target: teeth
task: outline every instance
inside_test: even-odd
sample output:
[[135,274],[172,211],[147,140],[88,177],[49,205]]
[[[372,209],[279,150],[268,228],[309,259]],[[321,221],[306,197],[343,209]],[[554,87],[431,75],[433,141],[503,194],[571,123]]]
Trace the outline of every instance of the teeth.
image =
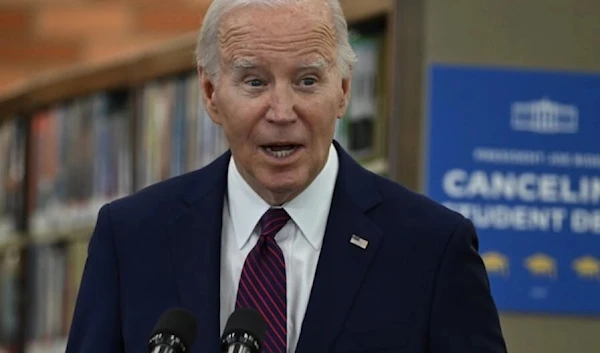
[[273,149],[269,147],[265,147],[265,150],[271,155],[277,158],[285,158],[293,154],[296,149],[296,147],[295,146],[291,146],[291,147],[285,150],[273,150]]

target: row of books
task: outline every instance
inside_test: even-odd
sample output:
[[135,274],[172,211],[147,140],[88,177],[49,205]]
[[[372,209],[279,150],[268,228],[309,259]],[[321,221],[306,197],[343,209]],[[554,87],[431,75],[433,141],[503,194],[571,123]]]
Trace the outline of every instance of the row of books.
[[206,165],[226,151],[228,147],[226,139],[222,130],[218,125],[214,124],[206,112],[201,101],[198,80],[195,74],[189,73],[166,79],[152,81],[143,86],[139,103],[139,118],[137,122],[136,138],[137,142],[136,175],[136,187],[140,189],[165,179],[195,170]]
[[0,244],[7,242],[17,233],[19,226],[19,220],[22,215],[24,202],[23,196],[25,163],[26,137],[26,132],[25,121],[18,117],[0,123]]
[[76,99],[36,112],[31,120],[31,143],[30,154],[31,160],[28,229],[32,236],[39,237],[58,232],[63,232],[93,224],[99,206],[111,199],[123,196],[131,192],[131,176],[132,150],[130,146],[130,109],[129,95],[125,92],[102,92],[94,95]]
[[337,124],[334,137],[344,149],[348,151],[355,157],[372,157],[380,152],[377,145],[377,130],[385,115],[383,103],[385,98],[384,91],[384,82],[383,78],[385,65],[383,61],[385,54],[384,38],[376,36],[366,36],[351,32],[350,37],[351,44],[356,55],[357,63],[352,70],[352,80],[350,96],[346,114]]
[[87,241],[82,239],[76,241],[32,246],[28,249],[26,283],[26,302],[25,339],[28,352],[55,350],[57,346],[64,352],[64,344],[69,331],[75,303],[87,255]]
[[[17,267],[24,264],[13,258],[11,262],[5,261],[1,279],[4,279],[3,292],[6,296],[2,298],[3,309],[11,309],[3,312],[3,322],[11,325],[2,326],[2,340],[0,346],[9,351],[15,347],[17,328],[20,318],[15,310],[17,300],[24,300],[26,317],[23,321],[25,332],[25,353],[52,353],[64,352],[66,347],[66,340],[70,327],[77,295],[87,255],[87,242],[84,238],[76,241],[31,246],[28,250],[26,263],[27,271],[25,281],[24,294],[8,290],[6,284],[11,284],[14,289]],[[9,307],[10,303],[14,306]]]
[[[88,243],[84,238],[75,241],[29,246],[25,264],[19,248],[12,247],[0,252],[0,352],[5,353],[17,352],[20,325],[25,325],[25,333],[26,353],[43,352],[64,352],[77,294],[86,260]],[[26,265],[25,286],[20,286],[21,267]],[[26,316],[24,320],[20,313],[20,307],[24,303]]]
[[[88,242],[84,239],[73,241],[30,246],[25,260],[19,247],[9,247],[0,252],[0,353],[9,353],[18,352],[20,329],[24,324],[26,349],[27,353],[44,352],[64,352],[75,303],[87,255]],[[23,266],[27,268],[24,281],[21,280]],[[25,310],[25,318],[20,314],[23,306]]]
[[21,253],[15,248],[10,248],[0,253],[0,353],[11,353],[16,350],[18,342],[18,332],[20,323],[19,308],[19,304],[20,293],[19,282],[21,267]]

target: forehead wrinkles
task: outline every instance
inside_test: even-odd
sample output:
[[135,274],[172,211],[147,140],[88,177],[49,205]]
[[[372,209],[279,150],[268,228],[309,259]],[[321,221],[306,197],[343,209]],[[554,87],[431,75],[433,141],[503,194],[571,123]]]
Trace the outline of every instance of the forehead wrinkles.
[[[303,21],[305,17],[289,16],[284,15],[275,22],[271,22],[264,24],[260,23],[260,18],[245,16],[235,22],[226,21],[219,31],[218,39],[219,43],[219,49],[224,59],[230,60],[239,55],[247,55],[249,51],[261,50],[279,52],[285,51],[298,53],[316,51],[324,57],[329,60],[336,46],[336,39],[334,27],[324,21],[304,21],[306,24],[297,25],[298,21]],[[291,21],[296,21],[296,24],[290,26]],[[265,19],[264,14],[261,18]]]
[[316,51],[328,60],[332,56],[335,45],[335,38],[323,25],[313,29],[291,34],[286,34],[273,36],[269,35],[256,35],[256,32],[246,29],[242,29],[236,32],[230,31],[230,35],[222,37],[219,41],[222,54],[225,59],[232,59],[238,55],[243,55],[248,52],[255,51],[291,52],[302,53]]

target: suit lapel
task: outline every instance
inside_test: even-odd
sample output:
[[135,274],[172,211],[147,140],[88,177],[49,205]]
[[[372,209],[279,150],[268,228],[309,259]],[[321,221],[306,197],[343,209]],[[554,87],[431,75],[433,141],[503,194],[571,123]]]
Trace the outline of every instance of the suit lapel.
[[197,185],[192,185],[185,190],[192,190],[182,198],[188,207],[172,224],[169,231],[170,242],[178,291],[181,305],[191,311],[195,316],[198,322],[197,339],[194,351],[202,350],[217,352],[219,348],[220,330],[220,263],[222,216],[223,203],[226,186],[226,173],[229,154],[225,154],[209,167],[199,172],[205,174],[192,179]]
[[[323,244],[307,309],[304,319],[296,353],[328,352],[336,336],[341,330],[357,293],[382,240],[382,232],[364,213],[379,202],[379,194],[373,182],[372,177],[362,170],[336,144],[340,158],[340,170],[334,193]],[[350,242],[353,234],[369,242],[365,249]]]

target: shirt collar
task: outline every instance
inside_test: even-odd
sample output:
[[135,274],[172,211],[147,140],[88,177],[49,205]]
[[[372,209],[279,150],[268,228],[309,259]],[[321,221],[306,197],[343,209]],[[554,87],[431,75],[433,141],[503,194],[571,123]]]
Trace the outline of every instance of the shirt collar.
[[[321,248],[338,171],[339,163],[337,152],[335,146],[331,145],[325,166],[309,186],[300,194],[282,206],[286,210],[313,248],[317,250]],[[240,249],[246,244],[262,216],[270,207],[247,183],[240,174],[234,162],[232,157],[229,162],[228,175],[228,187],[227,198],[229,210],[237,243]]]

